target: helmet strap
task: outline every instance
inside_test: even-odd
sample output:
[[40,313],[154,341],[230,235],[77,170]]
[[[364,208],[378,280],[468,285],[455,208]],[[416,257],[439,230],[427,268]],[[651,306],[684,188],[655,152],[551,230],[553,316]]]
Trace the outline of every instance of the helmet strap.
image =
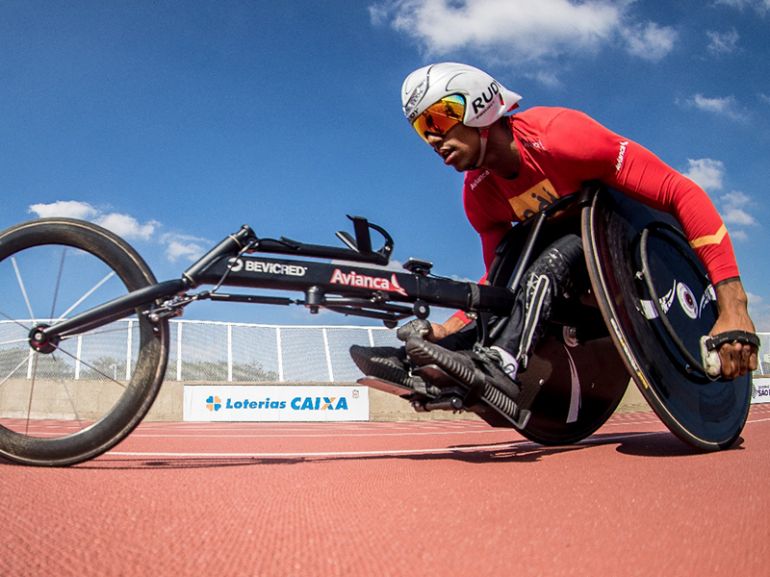
[[480,146],[480,151],[479,156],[475,164],[474,169],[480,168],[485,158],[487,146],[488,137],[489,133],[489,127],[479,128]]

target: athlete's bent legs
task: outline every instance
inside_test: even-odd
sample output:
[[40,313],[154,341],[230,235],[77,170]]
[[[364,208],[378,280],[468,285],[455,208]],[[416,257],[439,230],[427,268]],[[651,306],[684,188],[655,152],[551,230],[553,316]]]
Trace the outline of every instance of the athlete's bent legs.
[[520,368],[526,368],[527,361],[537,341],[541,338],[547,323],[551,318],[555,301],[564,300],[579,296],[589,286],[582,243],[579,236],[572,234],[560,238],[549,246],[528,269],[517,293],[511,316],[503,321],[505,325],[493,342],[493,347],[503,350],[512,356]]
[[454,378],[472,388],[491,384],[506,392],[519,390],[512,385],[519,370],[523,370],[534,347],[552,316],[555,301],[580,295],[588,285],[582,242],[579,236],[571,234],[559,239],[546,248],[527,270],[517,291],[511,316],[500,321],[505,323],[489,348],[477,346],[470,350],[458,350],[454,353],[439,343],[431,343],[422,339],[410,339],[406,346],[407,355],[417,365],[437,364]]

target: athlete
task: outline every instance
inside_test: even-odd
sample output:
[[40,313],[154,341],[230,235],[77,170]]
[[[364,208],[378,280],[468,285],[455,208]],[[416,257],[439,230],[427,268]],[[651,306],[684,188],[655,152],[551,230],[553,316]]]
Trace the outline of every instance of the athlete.
[[[418,68],[405,79],[402,89],[403,112],[419,136],[432,147],[446,165],[465,173],[463,199],[468,220],[481,237],[484,260],[488,271],[499,243],[514,223],[526,219],[562,197],[578,192],[587,181],[599,181],[654,208],[671,213],[679,222],[688,240],[707,270],[717,296],[718,318],[710,334],[717,335],[738,331],[755,332],[730,239],[725,226],[706,193],[690,179],[671,168],[642,146],[611,131],[581,112],[559,107],[536,107],[514,114],[521,98],[481,70],[465,64],[441,63]],[[581,239],[570,233],[546,249],[526,271],[510,317],[490,347],[473,346],[476,331],[471,320],[460,311],[442,324],[413,321],[399,328],[399,337],[406,342],[405,347],[352,347],[351,354],[364,373],[420,390],[418,379],[409,373],[410,365],[435,364],[469,388],[491,384],[515,399],[519,392],[516,375],[523,370],[555,300],[581,294],[588,285]],[[729,380],[757,368],[757,345],[729,339],[718,350],[722,376]]]

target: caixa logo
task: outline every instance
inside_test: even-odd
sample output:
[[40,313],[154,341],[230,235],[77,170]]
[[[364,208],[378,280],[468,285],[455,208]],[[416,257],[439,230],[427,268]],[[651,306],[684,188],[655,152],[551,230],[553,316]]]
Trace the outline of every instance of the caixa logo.
[[345,411],[349,410],[347,397],[305,396],[294,397],[291,401],[270,399],[259,400],[226,398],[224,402],[217,395],[211,395],[205,399],[205,405],[208,411],[214,412],[222,410],[248,410],[257,411],[269,409],[280,410],[288,408],[297,411]]
[[291,408],[295,410],[326,411],[346,411],[349,409],[346,397],[327,397],[297,397],[293,398],[290,404]]

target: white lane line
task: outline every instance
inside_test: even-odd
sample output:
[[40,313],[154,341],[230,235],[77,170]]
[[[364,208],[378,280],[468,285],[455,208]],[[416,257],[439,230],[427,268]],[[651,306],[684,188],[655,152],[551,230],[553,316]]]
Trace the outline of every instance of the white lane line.
[[350,433],[339,431],[331,431],[325,434],[308,433],[304,434],[259,433],[249,434],[184,434],[172,433],[168,434],[133,432],[129,438],[182,438],[193,439],[197,438],[208,439],[224,438],[228,439],[245,438],[280,438],[285,439],[298,438],[341,438],[382,437],[406,437],[458,435],[501,433],[510,434],[518,434],[515,429],[466,430],[419,432],[410,432]]
[[[502,452],[500,451],[543,449],[542,445],[528,441],[518,441],[507,444],[479,445],[459,447],[357,451],[297,452],[274,453],[260,452],[235,452],[231,453],[213,452],[154,452],[132,451],[110,451],[97,460],[109,460],[109,458],[133,457],[152,458],[188,458],[218,460],[241,459],[328,458],[376,456],[392,456],[416,454],[448,454],[487,451]],[[577,449],[585,445],[608,444],[629,439],[662,434],[658,431],[653,432],[606,436],[599,438],[590,438],[577,444],[558,446],[548,446],[549,450],[560,448],[567,449]]]
[[189,458],[221,460],[244,458],[278,459],[295,458],[330,457],[349,457],[403,455],[410,454],[435,454],[472,452],[497,449],[504,449],[511,450],[514,446],[484,445],[459,448],[404,449],[388,450],[358,451],[322,452],[268,453],[247,452],[241,453],[206,453],[184,452],[118,452],[114,451],[107,453],[104,457],[141,457],[164,458]]

